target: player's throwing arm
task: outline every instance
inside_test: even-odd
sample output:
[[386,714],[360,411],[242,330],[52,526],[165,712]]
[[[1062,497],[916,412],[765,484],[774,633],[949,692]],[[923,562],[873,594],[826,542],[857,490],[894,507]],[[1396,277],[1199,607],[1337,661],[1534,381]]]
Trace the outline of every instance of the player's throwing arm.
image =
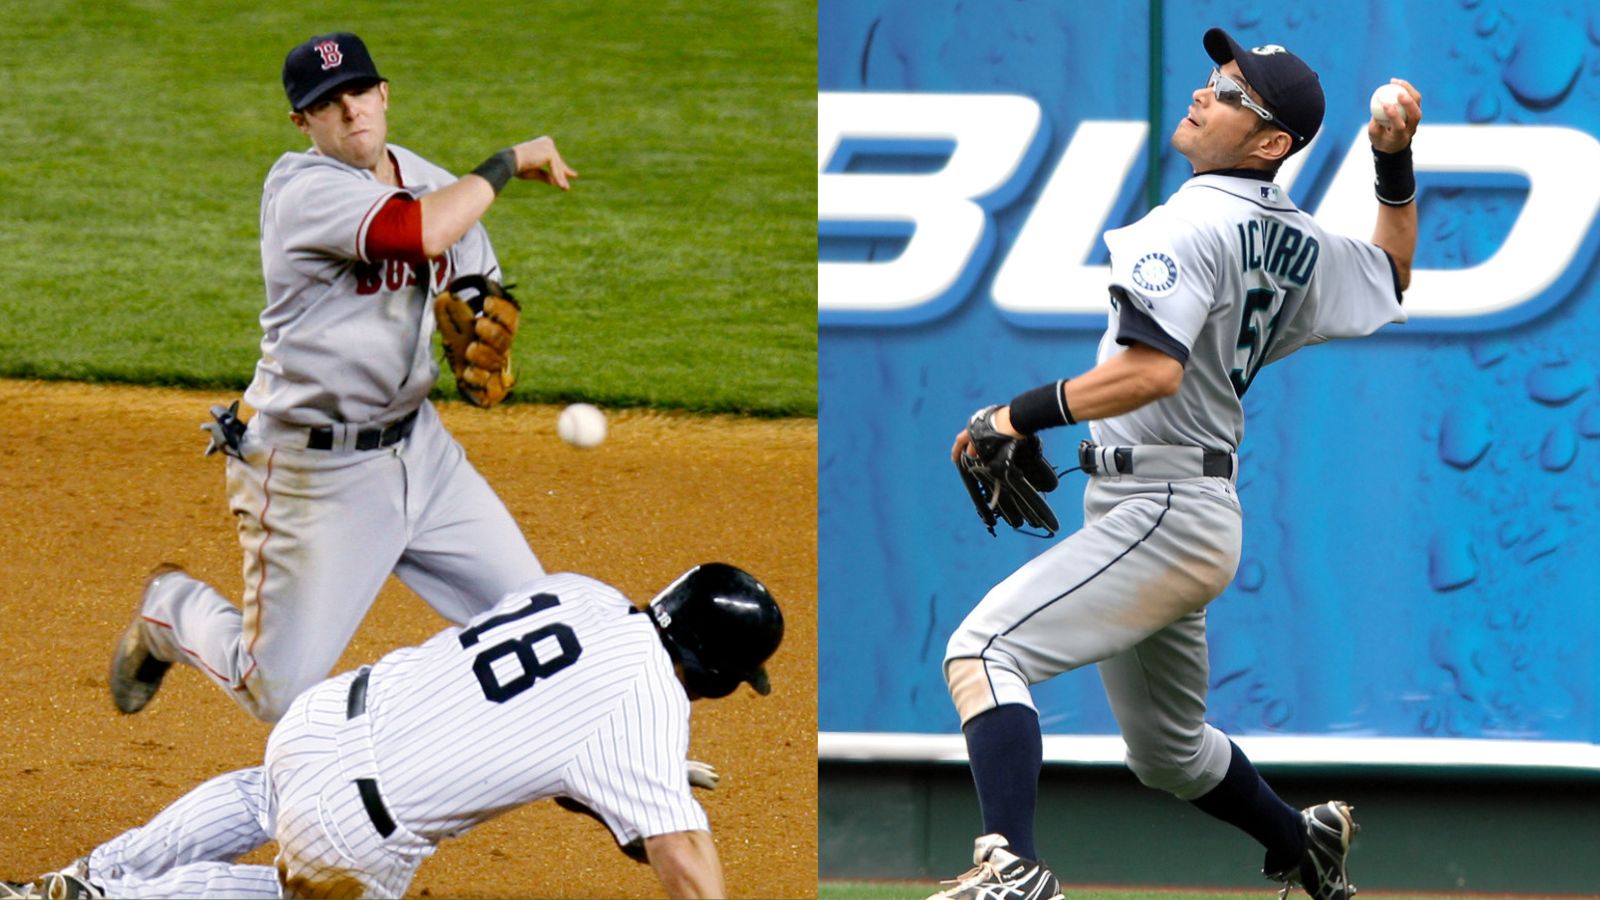
[[1409,286],[1418,228],[1418,216],[1411,144],[1422,117],[1420,92],[1404,79],[1394,78],[1374,95],[1373,112],[1367,131],[1373,147],[1376,173],[1375,192],[1379,205],[1379,212],[1371,243],[1385,250],[1394,261],[1396,276],[1402,290]]
[[[490,408],[504,400],[516,383],[510,352],[520,320],[520,305],[501,283],[476,275],[457,278],[434,300],[434,312],[446,359],[454,375],[460,395],[475,406]],[[577,173],[564,163],[551,137],[543,136],[493,154],[467,176],[442,189],[420,198],[423,249],[431,257],[446,251],[471,230],[512,177],[543,181],[566,192]]]
[[570,190],[570,180],[579,176],[563,160],[553,140],[546,135],[494,153],[470,173],[451,185],[423,196],[421,200],[423,243],[424,253],[431,258],[453,246],[483,216],[500,192],[512,178],[541,181],[565,191]]

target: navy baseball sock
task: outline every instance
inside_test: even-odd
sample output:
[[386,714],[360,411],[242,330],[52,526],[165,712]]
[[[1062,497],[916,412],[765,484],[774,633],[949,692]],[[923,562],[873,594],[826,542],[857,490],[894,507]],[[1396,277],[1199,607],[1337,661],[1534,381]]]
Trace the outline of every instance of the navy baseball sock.
[[1218,786],[1191,802],[1203,812],[1245,831],[1267,849],[1265,868],[1268,873],[1285,871],[1297,866],[1305,845],[1304,825],[1300,812],[1291,807],[1275,794],[1240,748],[1230,740],[1232,755],[1226,775]]
[[979,799],[985,832],[1002,834],[1008,841],[1011,852],[1028,859],[1037,859],[1034,843],[1034,819],[1039,777],[1042,765],[1042,737],[1037,713],[1030,707],[1020,704],[1004,704],[978,714],[963,726],[971,768]]

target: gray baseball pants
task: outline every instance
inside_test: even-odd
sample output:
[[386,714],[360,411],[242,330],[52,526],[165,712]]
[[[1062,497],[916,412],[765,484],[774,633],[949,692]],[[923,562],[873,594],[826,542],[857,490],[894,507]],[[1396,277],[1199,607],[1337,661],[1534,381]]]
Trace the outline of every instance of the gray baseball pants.
[[1096,663],[1127,749],[1126,763],[1144,784],[1190,800],[1213,789],[1226,773],[1231,753],[1227,737],[1204,721],[1209,668],[1205,630],[1205,606],[1225,589],[1235,573],[1241,552],[1242,516],[1234,484],[1228,478],[1202,477],[1168,480],[1102,474],[1091,477],[1084,493],[1085,526],[1002,580],[971,611],[948,642],[944,672],[962,722],[1002,703],[1033,705],[1029,686],[1088,664]]

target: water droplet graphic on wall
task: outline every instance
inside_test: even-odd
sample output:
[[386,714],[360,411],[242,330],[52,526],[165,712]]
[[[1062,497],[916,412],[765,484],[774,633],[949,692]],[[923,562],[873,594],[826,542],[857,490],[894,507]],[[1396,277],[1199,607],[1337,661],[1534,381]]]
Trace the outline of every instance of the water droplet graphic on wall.
[[1478,124],[1490,122],[1499,116],[1501,109],[1500,99],[1493,93],[1486,89],[1478,92],[1469,100],[1466,111],[1466,117],[1469,123]]
[[1594,380],[1594,370],[1585,363],[1542,365],[1532,370],[1527,377],[1526,386],[1530,397],[1543,404],[1553,406],[1567,404],[1582,394]]
[[1264,582],[1265,573],[1262,564],[1255,560],[1247,560],[1240,565],[1234,582],[1241,590],[1253,593],[1259,591]]
[[1508,354],[1510,350],[1510,343],[1502,339],[1486,338],[1469,340],[1468,347],[1473,364],[1480,369],[1487,368],[1503,360]]
[[1439,457],[1445,462],[1458,469],[1467,469],[1477,463],[1488,449],[1492,438],[1492,420],[1488,409],[1481,403],[1468,401],[1456,404],[1446,410],[1441,425],[1438,449]]
[[1502,79],[1519,103],[1528,108],[1539,110],[1552,108],[1563,100],[1576,82],[1582,66],[1585,46],[1582,33],[1569,22],[1554,15],[1529,21],[1518,34],[1513,52],[1502,72]]
[[1559,548],[1566,539],[1566,529],[1558,523],[1551,523],[1540,527],[1523,543],[1513,553],[1519,563],[1525,565],[1552,553]]
[[1429,543],[1428,554],[1429,585],[1436,591],[1443,592],[1458,589],[1474,581],[1478,574],[1478,560],[1470,535],[1465,530],[1447,529],[1435,533]]
[[1593,438],[1600,437],[1600,402],[1589,404],[1580,414],[1577,427],[1580,435],[1586,438]]
[[1556,472],[1563,471],[1570,467],[1576,458],[1578,446],[1578,438],[1575,430],[1564,424],[1553,427],[1545,436],[1541,444],[1539,460],[1541,467],[1547,471]]

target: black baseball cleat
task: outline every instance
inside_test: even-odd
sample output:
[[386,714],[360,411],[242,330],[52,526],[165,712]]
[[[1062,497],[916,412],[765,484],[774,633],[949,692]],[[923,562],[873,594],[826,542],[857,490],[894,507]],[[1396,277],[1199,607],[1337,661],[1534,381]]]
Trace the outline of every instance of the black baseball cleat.
[[1358,890],[1348,882],[1347,862],[1352,840],[1360,828],[1353,818],[1353,807],[1342,801],[1330,801],[1304,809],[1301,813],[1305,828],[1306,847],[1297,868],[1281,872],[1265,872],[1268,878],[1285,884],[1278,898],[1285,900],[1292,886],[1300,886],[1314,900],[1349,900]]
[[975,867],[958,878],[944,883],[952,886],[931,896],[926,900],[1062,900],[1058,879],[1042,862],[1022,858],[1009,851],[1007,839],[998,834],[989,834],[976,839],[973,857]]
[[125,714],[137,713],[147,705],[159,689],[162,679],[173,663],[156,658],[151,651],[143,611],[148,594],[162,576],[183,570],[174,564],[162,563],[155,568],[146,579],[138,611],[119,640],[111,665],[108,681],[113,701],[118,710]]

